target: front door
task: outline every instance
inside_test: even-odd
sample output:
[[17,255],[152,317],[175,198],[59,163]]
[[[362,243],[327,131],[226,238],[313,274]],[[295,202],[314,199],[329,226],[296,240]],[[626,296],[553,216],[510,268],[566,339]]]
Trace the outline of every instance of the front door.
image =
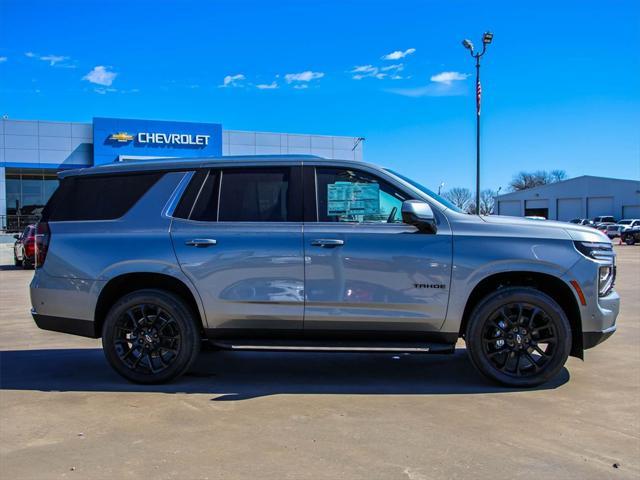
[[300,167],[287,167],[261,168],[223,168],[195,176],[193,181],[200,181],[200,185],[189,186],[185,198],[189,197],[189,191],[196,197],[192,208],[179,208],[185,218],[175,218],[172,223],[171,236],[181,268],[196,287],[204,305],[208,327],[212,334],[240,333],[245,336],[276,330],[301,330],[303,326],[304,296],[304,269],[303,256],[300,188],[294,178],[301,175]]
[[401,222],[401,204],[412,196],[371,172],[346,168],[307,167],[306,184],[315,184],[317,201],[316,221],[305,222],[304,231],[306,298],[304,332],[323,331],[392,332],[397,333],[438,331],[445,318],[448,302],[452,255],[452,241],[448,227],[435,234],[421,233],[414,227]]

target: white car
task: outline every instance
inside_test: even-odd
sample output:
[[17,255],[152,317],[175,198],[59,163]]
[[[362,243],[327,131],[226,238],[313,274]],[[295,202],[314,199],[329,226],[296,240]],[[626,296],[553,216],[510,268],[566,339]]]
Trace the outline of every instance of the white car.
[[623,228],[620,228],[620,232],[636,227],[640,227],[640,219],[623,219],[618,222],[616,224]]

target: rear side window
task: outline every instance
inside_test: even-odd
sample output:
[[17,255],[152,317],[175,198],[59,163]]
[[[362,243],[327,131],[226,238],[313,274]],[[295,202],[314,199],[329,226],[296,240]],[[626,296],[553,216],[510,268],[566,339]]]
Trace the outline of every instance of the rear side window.
[[219,205],[219,221],[242,222],[286,222],[289,218],[289,168],[282,169],[262,169],[228,170],[223,171],[221,185]]
[[162,177],[163,173],[153,172],[122,175],[111,175],[107,176],[93,175],[69,177],[62,180],[60,185],[43,211],[43,221],[52,221],[109,220],[120,218]]
[[189,189],[198,190],[195,203],[188,213],[181,200],[179,212],[173,216],[197,221],[246,222],[283,222],[302,221],[301,167],[268,167],[266,168],[227,168],[208,172],[204,180],[194,178],[183,197],[185,206],[191,204]]

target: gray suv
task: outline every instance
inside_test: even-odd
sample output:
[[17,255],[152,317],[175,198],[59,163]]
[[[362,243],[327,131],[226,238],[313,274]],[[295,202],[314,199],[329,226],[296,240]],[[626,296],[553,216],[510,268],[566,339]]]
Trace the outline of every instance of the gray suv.
[[428,189],[396,172],[364,163],[323,159],[311,156],[257,156],[120,163],[61,173],[61,184],[46,207],[37,229],[36,273],[31,284],[32,315],[40,328],[101,339],[110,366],[131,382],[163,383],[188,371],[204,341],[223,349],[381,352],[452,353],[459,338],[464,338],[472,364],[488,378],[508,386],[533,387],[558,374],[570,354],[582,358],[584,352],[614,333],[620,298],[614,290],[615,256],[608,238],[594,229],[571,224],[496,216],[469,216]]

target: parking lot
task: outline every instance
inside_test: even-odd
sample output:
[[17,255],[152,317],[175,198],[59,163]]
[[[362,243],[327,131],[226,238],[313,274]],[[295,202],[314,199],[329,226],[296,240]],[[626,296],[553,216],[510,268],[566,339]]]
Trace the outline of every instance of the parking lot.
[[204,352],[192,372],[169,386],[138,386],[127,383],[111,370],[102,356],[100,341],[38,330],[30,317],[27,287],[33,272],[13,268],[9,249],[2,249],[0,273],[0,478],[179,478],[183,479],[282,478],[425,479],[452,478],[639,478],[640,471],[640,247],[618,246],[618,288],[623,302],[616,335],[585,355],[586,362],[571,358],[558,379],[535,390],[504,389],[484,382],[467,360],[462,343],[454,356],[422,355]]

